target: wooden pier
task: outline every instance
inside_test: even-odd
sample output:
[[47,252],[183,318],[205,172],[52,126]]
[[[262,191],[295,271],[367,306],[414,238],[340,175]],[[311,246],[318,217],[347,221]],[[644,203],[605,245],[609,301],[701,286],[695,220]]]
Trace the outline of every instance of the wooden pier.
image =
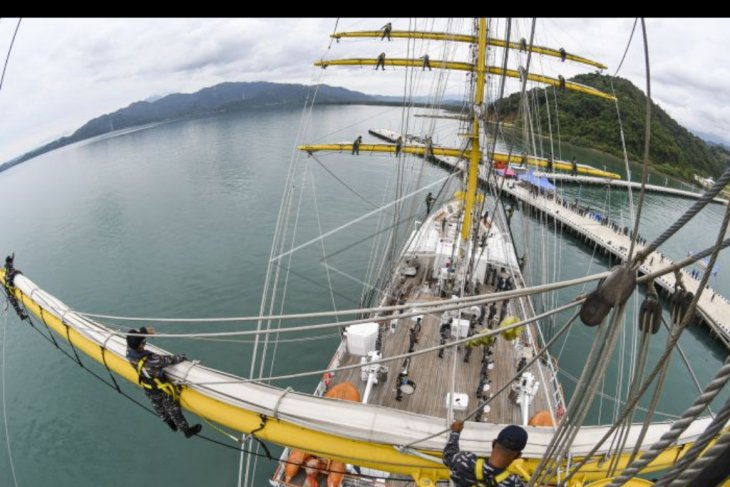
[[[613,188],[629,188],[638,189],[642,186],[638,182],[587,176],[573,176],[569,174],[540,172],[536,171],[535,176],[543,176],[555,182],[559,182],[565,184],[569,184],[609,186]],[[695,199],[701,198],[704,194],[696,192],[656,185],[647,184],[645,188],[646,192],[664,194],[682,198]],[[713,202],[726,205],[730,202],[727,199],[716,197]]]
[[[528,206],[545,216],[590,245],[597,245],[605,255],[609,254],[621,261],[627,260],[630,244],[630,237],[592,218],[590,212],[583,215],[567,206],[564,199],[562,204],[550,195],[535,195],[514,180],[507,180],[502,187],[505,192],[524,206]],[[696,309],[703,320],[728,348],[730,348],[730,302],[711,288],[707,287],[700,298]],[[651,273],[672,264],[673,260],[656,251],[649,255],[639,269],[641,274]],[[656,285],[670,295],[674,293],[676,279],[674,273],[663,276],[655,280]],[[680,270],[681,280],[686,290],[696,294],[699,286],[699,279],[692,278],[689,272]],[[645,245],[637,245],[637,250],[642,250]]]

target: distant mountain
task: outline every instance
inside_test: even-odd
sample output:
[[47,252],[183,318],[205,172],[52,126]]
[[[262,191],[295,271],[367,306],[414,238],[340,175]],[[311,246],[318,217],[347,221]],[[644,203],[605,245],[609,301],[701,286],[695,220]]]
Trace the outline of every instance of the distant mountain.
[[695,130],[694,133],[708,144],[712,146],[717,145],[722,146],[727,149],[730,149],[727,142],[715,135]]
[[[191,94],[174,93],[157,99],[152,97],[146,101],[135,102],[126,107],[109,114],[102,115],[89,121],[69,136],[61,138],[35,149],[0,166],[0,172],[39,155],[76,142],[115,131],[157,122],[208,116],[215,114],[270,107],[301,106],[313,95],[315,86],[295,84],[283,84],[267,82],[227,82],[215,86],[206,88]],[[317,85],[316,104],[350,104],[354,103],[377,104],[400,104],[402,97],[373,96],[339,87],[324,85]]]
[[[650,155],[650,162],[656,170],[693,182],[693,174],[719,176],[730,160],[730,152],[721,146],[708,144],[675,121],[658,105],[652,103]],[[622,157],[620,132],[614,103],[601,99],[570,91],[558,93],[558,114],[561,139],[573,144],[593,148]],[[618,97],[628,156],[635,161],[641,161],[643,157],[645,109],[646,99],[643,92],[626,79],[593,73],[576,76],[571,80],[611,93],[611,81]],[[519,105],[519,94],[514,94],[499,102],[500,112],[508,121],[515,121]],[[544,94],[533,97],[543,128],[548,126]],[[551,114],[556,112],[551,106]]]

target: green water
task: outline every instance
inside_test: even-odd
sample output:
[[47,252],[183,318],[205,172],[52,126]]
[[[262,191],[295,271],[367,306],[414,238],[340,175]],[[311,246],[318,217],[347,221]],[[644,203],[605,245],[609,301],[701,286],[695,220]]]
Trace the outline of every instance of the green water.
[[[6,209],[0,216],[0,252],[16,251],[16,266],[46,290],[77,310],[135,316],[203,317],[257,314],[279,205],[301,115],[300,110],[267,110],[164,125],[64,148],[0,173],[0,189]],[[12,314],[5,327],[4,352],[7,429],[19,486],[236,485],[238,453],[171,433],[163,423],[106,387],[61,354]],[[298,244],[345,223],[373,209],[366,201],[382,205],[389,181],[395,177],[395,157],[335,154],[321,157],[320,161],[358,192],[357,196],[341,185],[312,159],[301,159],[299,168],[305,179],[297,179],[295,191],[302,191],[296,237]],[[323,240],[328,264],[342,273],[330,272],[336,308],[357,307],[369,259],[377,218],[373,217]],[[375,127],[396,128],[401,120],[401,110],[381,107],[324,107],[315,109],[306,141],[349,141]],[[319,243],[294,254],[284,312],[333,309]],[[316,369],[325,366],[339,340],[335,332],[318,332],[324,339],[281,343],[268,351],[265,375]],[[240,375],[249,375],[251,343],[158,339],[158,345],[198,358],[207,365]],[[526,219],[534,254],[542,251],[534,236],[546,231],[545,258],[560,257],[555,275],[562,279],[605,268],[608,263],[570,238],[558,240],[532,220]],[[666,246],[666,254],[676,258],[709,245],[719,224],[721,207],[712,205]],[[726,353],[701,330],[693,330],[681,340],[702,382],[709,378]],[[692,202],[686,200],[648,196],[642,233],[649,237],[657,234]],[[695,392],[683,367],[675,359],[661,407],[670,414],[683,411]],[[578,325],[571,333],[560,363],[569,372],[577,376],[594,331]],[[0,430],[0,486],[13,485],[4,430]],[[235,325],[158,325],[158,330],[231,330]],[[417,184],[425,185],[445,176],[443,170],[426,165]],[[308,378],[276,384],[310,392],[319,378]],[[264,485],[272,470],[272,463],[259,462],[255,485]],[[711,284],[730,296],[730,282],[722,272]],[[580,196],[604,202],[603,192],[585,187]],[[625,192],[612,192],[611,207],[625,207]],[[403,210],[421,210],[423,193]],[[144,403],[144,395],[129,384],[121,386]],[[103,375],[106,369],[82,358],[86,366]],[[406,170],[423,167],[416,159],[406,163]],[[720,262],[721,272],[730,264],[724,255]],[[522,227],[519,212],[514,223]],[[659,338],[651,347],[659,350]]]

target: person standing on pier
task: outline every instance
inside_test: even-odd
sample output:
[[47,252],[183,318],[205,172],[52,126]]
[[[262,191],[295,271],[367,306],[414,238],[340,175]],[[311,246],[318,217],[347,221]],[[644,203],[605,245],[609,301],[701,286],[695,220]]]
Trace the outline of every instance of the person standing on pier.
[[520,477],[506,470],[513,461],[520,457],[528,438],[527,432],[520,426],[510,425],[501,430],[496,439],[492,441],[492,452],[489,458],[478,457],[474,452],[460,451],[459,446],[459,438],[464,426],[463,421],[454,421],[451,426],[451,434],[442,455],[443,463],[450,469],[452,482],[458,487],[469,487],[477,485],[508,487],[524,487],[524,483]]

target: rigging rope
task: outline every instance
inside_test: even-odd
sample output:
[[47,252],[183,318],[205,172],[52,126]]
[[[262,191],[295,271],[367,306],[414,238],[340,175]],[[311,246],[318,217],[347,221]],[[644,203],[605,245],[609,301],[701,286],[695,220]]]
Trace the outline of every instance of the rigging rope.
[[[332,306],[333,311],[337,311],[337,306],[333,290],[333,286],[329,266],[327,262],[327,255],[323,239],[321,242],[322,260],[325,268]],[[321,235],[322,229],[321,220],[317,198],[316,187],[314,177],[311,177],[310,183],[312,187],[312,192],[318,231]],[[272,371],[270,371],[270,375],[273,373],[273,360],[272,358]],[[279,319],[279,328],[282,321]],[[278,342],[278,335],[277,337],[277,344]]]
[[649,58],[648,43],[644,19],[641,20],[644,43],[645,67],[646,77],[646,92],[645,97],[646,101],[645,116],[645,135],[641,184],[637,211],[628,255],[628,260],[631,261],[638,236],[640,221],[645,193],[648,172],[650,140],[651,134],[651,84]]
[[[682,481],[676,477],[682,474],[695,460],[705,449],[712,439],[716,437],[724,428],[728,420],[730,420],[730,399],[728,399],[713,421],[691,447],[682,457],[659,481],[655,483],[654,487],[665,487],[672,482],[672,485],[680,483]],[[685,483],[679,485],[688,485]]]
[[[629,388],[629,393],[627,397],[627,402],[636,396],[644,373],[648,355],[651,332],[648,326],[642,330],[639,347],[639,352],[635,357],[633,372],[633,376]],[[607,473],[607,477],[613,476],[614,472],[617,467],[620,456],[624,449],[633,420],[634,415],[633,410],[624,420],[618,429],[618,432],[615,438],[616,442],[615,452],[611,457]],[[646,417],[652,416],[647,413]]]
[[[702,393],[702,388],[688,360],[686,355],[683,350],[683,349],[678,341],[676,345],[681,358],[689,373],[691,378],[697,389],[700,394]],[[670,328],[663,316],[662,315],[661,321],[664,327],[669,334]],[[711,416],[715,416],[713,412],[708,404],[708,410]]]
[[[223,381],[196,382],[195,385],[235,384],[262,381],[268,381],[290,379],[312,376],[320,376],[328,372],[333,373],[348,370],[361,368],[362,364],[358,363],[334,368],[328,368],[319,370],[254,379],[239,378],[235,380]],[[367,362],[369,365],[376,365],[425,354],[432,352],[437,352],[442,349],[448,349],[466,343],[475,339],[474,335],[469,337],[463,338],[441,345],[437,345],[407,353],[395,355],[380,359]],[[560,307],[501,328],[493,330],[484,330],[478,338],[498,335],[505,331],[520,327],[537,321],[543,318],[569,309],[583,303],[584,299],[580,299],[569,303]],[[398,315],[399,318],[405,315]]]
[[[713,248],[708,267],[703,276],[696,294],[692,300],[687,312],[675,334],[669,334],[665,349],[654,368],[645,381],[639,392],[639,397],[643,396],[661,369],[664,362],[668,360],[684,329],[688,326],[695,311],[697,303],[706,285],[720,249],[720,244],[730,221],[730,205],[727,210],[719,231],[716,243]],[[619,422],[621,422],[638,403],[638,397],[628,401],[625,409],[619,418],[585,457],[578,464],[568,476],[566,481],[572,477],[588,460],[614,431]],[[656,449],[653,458],[649,453],[645,453],[641,458],[637,460],[622,474],[621,479],[628,474],[628,478],[641,469],[647,464],[661,451]],[[697,399],[696,404],[700,401],[709,404],[710,399],[706,401],[708,392]],[[730,376],[730,356],[721,370],[728,368],[728,376]],[[715,382],[714,381],[704,389],[708,391]],[[659,444],[655,442],[652,449]],[[715,395],[720,390],[714,390]],[[725,376],[723,383],[728,380]],[[697,415],[701,411],[696,411]]]
[[[730,433],[724,433],[718,440],[715,445],[708,450],[705,454],[686,469],[672,484],[676,486],[697,485],[708,485],[704,483],[695,483],[693,482],[700,473],[706,472],[711,463],[715,462],[722,455],[724,459],[727,459],[728,452],[730,449]],[[724,469],[725,477],[727,478],[728,465],[725,462]]]
[[[333,339],[342,337],[337,333],[330,333],[326,334],[313,336],[287,339],[279,339],[279,343],[295,343],[313,341]],[[194,338],[193,340],[227,343],[246,344],[254,344],[253,340],[210,338],[204,337],[202,338]]]
[[[669,366],[669,360],[667,360],[660,371],[650,404],[641,429],[632,453],[627,463],[631,464],[638,454],[657,406],[665,381]],[[679,323],[675,323],[673,327],[674,328],[678,327]],[[674,329],[670,329],[669,334],[673,333]],[[679,342],[676,343],[677,347],[679,346]],[[646,328],[648,332],[648,326]]]
[[[412,307],[419,307],[423,308],[438,307],[434,313],[450,309],[457,309],[458,306],[442,308],[444,301],[432,301],[390,306],[343,310],[337,312],[311,313],[303,313],[283,315],[268,315],[249,317],[203,318],[170,318],[148,317],[129,317],[76,312],[81,316],[133,321],[180,322],[217,322],[250,321],[268,319],[294,319],[330,316],[345,314],[370,313],[380,311],[385,313],[402,310]],[[451,301],[470,305],[515,298],[575,285],[600,279],[608,276],[611,272],[603,272],[591,276],[563,281],[555,283],[499,293],[494,293],[461,298]],[[657,278],[700,260],[712,254],[715,248],[723,249],[730,246],[730,238],[722,241],[720,245],[710,247],[678,262],[636,279],[638,284]],[[339,326],[344,324],[331,323],[322,325],[309,325],[305,327],[296,327],[284,328],[280,332],[296,331]],[[253,335],[266,332],[252,331],[234,332],[240,335]],[[156,334],[162,337],[174,337],[180,335],[170,334]],[[360,320],[353,320],[357,323],[364,322]],[[128,335],[120,332],[119,335]]]
[[[602,392],[596,393],[601,397],[615,403],[621,404],[625,404],[625,402],[619,398]],[[557,368],[558,372],[562,374],[567,378],[576,384],[579,380],[579,379],[566,370],[561,368]],[[680,415],[660,411],[656,411],[656,415],[657,414],[670,418],[677,419],[681,417]],[[642,411],[647,411],[647,409],[639,406],[635,408]]]
[[598,387],[598,377],[602,376],[608,363],[623,319],[625,306],[621,304],[618,309],[614,309],[611,323],[607,326],[602,324],[598,327],[603,329],[596,333],[583,373],[567,408],[565,416],[547,448],[545,455],[536,469],[529,485],[533,486],[547,481],[560,467],[559,459],[568,457],[569,449],[585,419]]
[[643,260],[679,230],[712,200],[730,181],[730,168],[728,168],[718,179],[712,187],[703,194],[701,198],[694,203],[676,222],[669,227],[658,237],[652,242],[641,252],[637,254],[636,261]]
[[7,68],[12,51],[20,24],[21,24],[22,18],[20,18],[17,23],[9,46],[8,51],[6,55],[3,67],[2,74],[0,77],[0,92],[2,88]]
[[379,206],[366,198],[349,185],[339,177],[331,170],[313,153],[308,155],[313,159],[329,174],[343,186],[360,199],[366,203],[374,208],[379,208]]
[[622,66],[627,54],[632,41],[635,30],[637,25],[638,19],[639,18],[636,18],[633,25],[630,36],[621,60],[613,76],[616,77]]
[[[259,315],[264,315],[268,303],[269,315],[273,313],[279,276],[282,269],[278,262],[275,268],[271,258],[284,249],[291,211],[291,206],[293,202],[294,183],[297,172],[297,163],[300,155],[296,147],[302,140],[311,120],[311,114],[321,83],[315,83],[314,91],[311,98],[307,97],[302,113],[296,138],[297,143],[293,145],[288,169],[284,187],[285,191],[281,200],[272,242],[260,304]],[[256,334],[251,361],[250,370],[253,377],[260,337]],[[238,487],[240,487],[244,472],[243,462],[244,456],[242,452],[239,460]],[[251,455],[246,458],[246,473],[245,481],[248,486]],[[263,325],[263,320],[259,319],[256,324],[259,331]],[[287,276],[291,265],[290,258],[287,267]],[[318,76],[322,76],[321,70],[316,70]],[[263,366],[263,362],[260,362],[260,371]],[[273,270],[273,289],[271,283]],[[335,23],[336,30],[339,19]],[[268,320],[267,327],[272,323]]]
[[427,189],[442,183],[451,177],[451,174],[447,176],[420,188],[377,209],[360,216],[349,222],[327,232],[317,237],[295,247],[270,259],[272,261],[278,260],[288,255],[342,230],[352,225],[361,221],[403,201]]
[[[334,311],[307,313],[299,313],[280,315],[269,315],[219,318],[170,318],[148,317],[127,317],[107,315],[100,315],[82,312],[76,312],[79,316],[90,317],[97,317],[130,321],[181,322],[228,322],[251,321],[274,319],[304,319],[342,315],[363,314],[378,312],[387,313],[405,310],[412,307],[425,308],[437,308],[437,312],[458,308],[459,302],[465,307],[471,305],[521,297],[529,295],[582,284],[607,277],[611,272],[605,271],[593,275],[547,284],[501,292],[495,292],[465,297],[453,298],[449,300],[416,302],[400,305],[382,306]],[[686,260],[698,260],[707,255],[707,250],[696,254]],[[673,268],[667,267],[656,272],[657,277],[672,272]],[[291,327],[283,330],[295,331],[299,329]],[[156,333],[156,336],[168,336],[163,334]],[[48,305],[48,309],[53,309],[53,305]],[[243,334],[254,334],[255,332],[246,332]],[[725,245],[730,245],[730,238]],[[333,322],[332,327],[337,325]],[[640,277],[639,282],[643,282]]]
[[16,475],[9,434],[9,428],[6,401],[6,345],[7,337],[8,315],[8,301],[2,312],[3,314],[3,325],[2,348],[0,352],[2,356],[0,366],[2,370],[1,374],[2,384],[2,389],[0,392],[2,396],[2,404],[4,424],[5,436],[10,467],[15,487],[19,485]]
[[[372,310],[381,312],[378,316],[355,319],[343,322],[336,322],[289,327],[278,330],[250,330],[223,332],[193,333],[156,333],[155,336],[159,338],[185,338],[258,335],[314,330],[319,329],[343,327],[354,324],[368,323],[374,321],[380,321],[394,317],[406,318],[423,314],[439,314],[445,311],[455,310],[471,306],[526,296],[532,293],[572,286],[587,281],[600,279],[608,276],[611,272],[604,272],[596,275],[573,279],[550,285],[537,286],[532,288],[528,291],[521,289],[496,293],[490,293],[466,298],[438,301],[441,305],[431,309],[434,302],[422,302],[382,307]],[[391,311],[413,307],[414,311],[406,312],[397,315],[385,314]],[[111,331],[118,336],[147,336],[137,333]]]
[[[631,171],[629,163],[627,150],[626,148],[625,135],[617,96],[616,95],[612,80],[610,80],[611,92],[615,99],[614,103],[616,108],[617,117],[619,125],[620,135],[621,142],[627,181],[631,181]],[[633,222],[635,221],[633,198],[633,189],[631,183],[627,187],[628,193],[629,207],[630,221]]]
[[[672,424],[672,427],[637,460],[624,470],[620,476],[613,480],[609,487],[617,487],[623,484],[642,470],[660,453],[667,447],[673,443],[680,435],[699,415],[723,388],[730,378],[730,356],[728,356],[725,361],[724,365],[720,368],[711,382],[706,386],[702,395],[698,396],[691,406],[684,412],[681,418]],[[588,455],[593,455],[593,451]]]

